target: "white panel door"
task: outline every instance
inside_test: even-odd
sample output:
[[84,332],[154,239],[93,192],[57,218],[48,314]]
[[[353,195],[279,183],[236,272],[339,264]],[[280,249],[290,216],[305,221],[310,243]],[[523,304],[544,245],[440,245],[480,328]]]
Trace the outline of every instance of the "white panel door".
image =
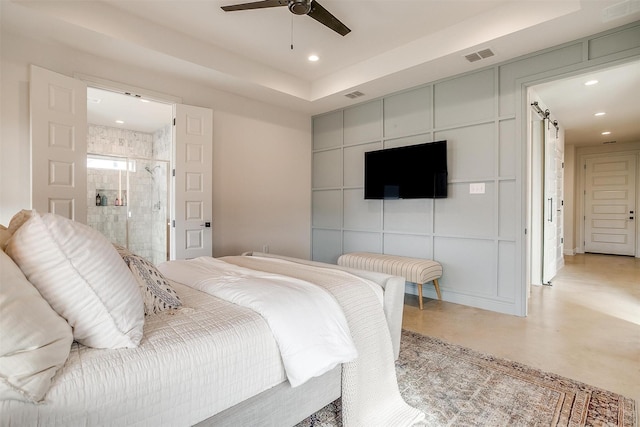
[[86,84],[78,80],[32,65],[30,71],[30,104],[32,171],[32,207],[41,213],[51,212],[79,222],[86,223],[87,196],[86,160],[86,118],[87,114],[86,103]]
[[563,216],[564,208],[564,138],[562,133],[560,133],[560,137],[556,139],[554,156],[556,175],[556,194],[557,202],[555,203],[556,227],[556,246],[555,250],[556,264],[556,271],[560,270],[564,265],[564,214]]
[[[538,285],[542,285],[543,281],[544,241],[544,144],[544,137],[545,121],[539,119],[537,114],[532,116],[531,125],[531,171],[528,172],[530,177],[531,211],[531,217],[530,221],[531,233],[527,233],[530,237],[530,246],[531,250],[530,269],[531,284]],[[530,289],[528,289],[527,296],[530,292]]]
[[635,255],[635,219],[637,215],[635,195],[636,195],[636,155],[621,155],[587,159],[585,167],[585,252],[591,252],[624,255]]
[[557,272],[557,256],[559,219],[558,210],[559,203],[558,192],[558,166],[557,162],[558,150],[557,144],[556,129],[549,124],[549,119],[545,119],[545,126],[544,136],[545,152],[544,199],[543,217],[544,215],[543,236],[543,283],[549,283]]
[[175,137],[174,190],[175,203],[173,205],[174,213],[173,217],[175,222],[172,231],[172,248],[171,259],[187,259],[202,256],[212,256],[212,151],[213,113],[211,109],[178,104],[176,108]]

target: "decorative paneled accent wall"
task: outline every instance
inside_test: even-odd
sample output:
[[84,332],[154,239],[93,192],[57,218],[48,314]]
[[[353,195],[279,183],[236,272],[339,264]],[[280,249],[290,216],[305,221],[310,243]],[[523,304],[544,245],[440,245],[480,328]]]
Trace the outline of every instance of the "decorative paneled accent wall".
[[[604,35],[598,35],[541,52],[516,60],[425,85],[313,118],[312,205],[312,259],[334,264],[341,253],[364,251],[434,259],[443,264],[444,272],[440,284],[444,300],[517,315],[526,315],[525,238],[526,215],[525,164],[527,159],[524,87],[527,83],[614,60],[640,56],[640,27],[637,23]],[[448,173],[448,198],[412,200],[364,200],[364,152],[447,139]],[[470,194],[471,183],[484,183],[485,194]],[[435,292],[427,287],[425,295],[435,298]],[[416,293],[415,285],[408,285],[407,292]]]
[[[513,197],[515,192],[514,150],[500,149],[501,137],[513,139],[514,116],[499,117],[497,105],[497,68],[486,70],[418,88],[314,118],[313,197],[313,260],[335,262],[340,254],[355,251],[364,251],[433,259],[442,263],[445,271],[440,285],[451,295],[457,293],[512,302],[514,298],[513,287],[501,282],[515,280],[514,261],[515,230]],[[368,151],[447,139],[448,148],[448,199],[365,200],[363,192],[364,179],[364,153]],[[486,192],[482,194],[469,194],[470,183],[484,183]],[[496,263],[501,256],[506,262]]]

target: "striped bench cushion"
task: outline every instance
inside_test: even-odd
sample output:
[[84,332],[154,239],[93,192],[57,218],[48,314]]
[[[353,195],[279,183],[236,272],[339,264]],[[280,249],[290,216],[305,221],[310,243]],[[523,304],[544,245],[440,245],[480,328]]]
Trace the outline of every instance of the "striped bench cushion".
[[348,267],[364,270],[374,271],[404,277],[407,281],[421,284],[429,282],[442,276],[443,269],[440,263],[432,260],[422,259],[391,255],[361,252],[355,252],[342,255],[338,258],[338,265]]

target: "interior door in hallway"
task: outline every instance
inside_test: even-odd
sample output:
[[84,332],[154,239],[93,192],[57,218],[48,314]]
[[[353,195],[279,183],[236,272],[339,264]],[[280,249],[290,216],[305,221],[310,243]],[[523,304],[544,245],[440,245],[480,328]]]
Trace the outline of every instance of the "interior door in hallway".
[[584,208],[585,216],[585,252],[590,252],[623,255],[635,255],[635,219],[637,215],[636,204],[636,179],[637,167],[635,154],[627,155],[613,155],[587,159],[585,165],[585,204]]

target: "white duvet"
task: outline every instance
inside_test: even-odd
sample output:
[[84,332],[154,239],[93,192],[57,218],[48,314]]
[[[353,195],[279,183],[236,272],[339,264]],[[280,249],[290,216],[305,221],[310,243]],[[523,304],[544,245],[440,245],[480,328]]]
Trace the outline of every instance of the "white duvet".
[[341,308],[332,296],[323,289],[308,282],[290,277],[253,270],[237,266],[209,257],[203,257],[190,260],[165,262],[157,267],[169,279],[179,282],[206,293],[251,309],[259,313],[267,322],[279,347],[287,377],[293,388],[312,378],[324,374],[339,364],[354,360],[358,355],[351,336],[347,322]]

